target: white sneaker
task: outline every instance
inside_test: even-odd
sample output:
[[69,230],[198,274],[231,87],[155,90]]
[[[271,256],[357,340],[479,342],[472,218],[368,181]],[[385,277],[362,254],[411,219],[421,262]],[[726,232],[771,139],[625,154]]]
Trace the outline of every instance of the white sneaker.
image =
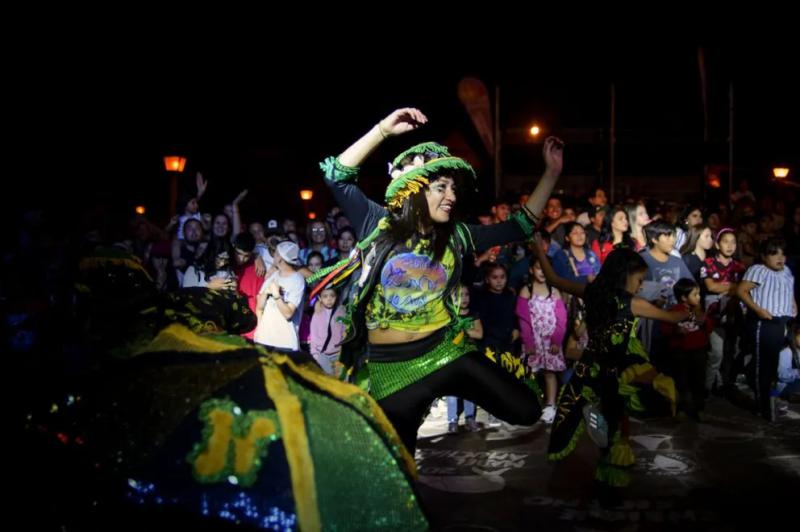
[[543,410],[541,415],[540,420],[546,424],[552,424],[556,415],[556,408],[551,405],[547,405]]

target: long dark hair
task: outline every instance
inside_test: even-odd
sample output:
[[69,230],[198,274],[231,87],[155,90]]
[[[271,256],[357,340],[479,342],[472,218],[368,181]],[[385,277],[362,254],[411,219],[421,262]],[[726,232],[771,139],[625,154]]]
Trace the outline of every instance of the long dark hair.
[[703,231],[710,228],[706,223],[702,223],[691,227],[687,231],[687,239],[683,246],[680,248],[679,252],[681,255],[685,255],[694,253],[699,238]]
[[[606,242],[611,242],[613,245],[614,237],[612,223],[613,219],[618,212],[622,212],[627,217],[627,213],[625,208],[621,206],[616,206],[604,218],[599,238],[600,245]],[[621,245],[624,247],[633,248],[633,245],[631,239],[631,233],[630,222],[629,222],[627,231],[623,232]]]
[[233,267],[233,261],[235,261],[235,251],[231,242],[226,238],[216,238],[210,240],[204,253],[199,260],[201,268],[205,274],[206,280],[220,271],[216,265],[216,260],[219,255],[223,253],[227,253],[228,257],[227,267],[222,269],[232,271]]
[[[577,222],[567,222],[563,224],[564,230],[564,240],[562,244],[563,249],[569,249],[572,245],[569,240],[569,236],[572,230],[577,226],[585,230],[582,225]],[[587,250],[589,249],[588,237],[584,243],[583,248]]]
[[629,275],[647,269],[647,265],[641,255],[629,249],[621,248],[611,252],[605,260],[599,273],[593,282],[588,284],[585,289],[584,298],[586,305],[586,317],[588,327],[592,329],[604,326],[612,321],[617,314],[616,303],[616,295],[621,291],[625,290]]
[[396,242],[404,242],[418,234],[420,227],[431,228],[430,238],[432,245],[434,261],[440,261],[443,257],[451,237],[455,230],[455,223],[452,216],[447,223],[436,223],[431,219],[426,196],[423,192],[429,188],[425,187],[422,191],[410,195],[408,199],[404,201],[400,209],[390,211],[390,227],[387,235]]
[[[533,290],[534,286],[533,286],[536,281],[534,271],[536,264],[540,264],[541,269],[541,259],[537,257],[532,257],[530,263],[529,269],[530,275],[528,288],[532,299],[534,294]],[[545,279],[544,283],[548,290],[548,298],[552,298],[552,285]]]
[[702,209],[700,205],[691,203],[684,206],[675,225],[684,231],[688,231],[690,228],[688,224],[688,216],[696,210],[700,210],[702,214]]

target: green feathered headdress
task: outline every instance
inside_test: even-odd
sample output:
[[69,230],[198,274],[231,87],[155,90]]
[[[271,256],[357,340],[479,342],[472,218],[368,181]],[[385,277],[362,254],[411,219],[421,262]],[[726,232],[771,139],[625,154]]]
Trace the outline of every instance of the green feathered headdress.
[[[390,166],[389,172],[393,179],[387,188],[385,196],[385,200],[389,209],[400,208],[405,199],[418,192],[432,180],[442,175],[446,175],[458,181],[467,178],[475,180],[475,173],[472,167],[462,159],[450,156],[449,150],[445,146],[432,142],[428,142],[411,147],[396,157]],[[413,168],[404,171],[409,165]]]
[[394,169],[402,169],[403,163],[410,164],[414,157],[419,156],[423,156],[425,161],[433,159],[451,156],[448,148],[435,142],[426,142],[411,147],[400,154],[391,162],[390,175]]

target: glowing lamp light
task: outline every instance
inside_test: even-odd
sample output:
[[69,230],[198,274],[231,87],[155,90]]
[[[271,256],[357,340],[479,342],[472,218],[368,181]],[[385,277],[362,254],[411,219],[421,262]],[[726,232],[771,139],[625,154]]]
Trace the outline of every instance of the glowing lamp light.
[[186,162],[186,158],[178,156],[164,156],[164,162],[166,171],[173,172],[182,173],[184,170]]
[[783,167],[776,167],[774,168],[773,169],[773,174],[776,179],[784,179],[788,176],[789,172],[789,168]]

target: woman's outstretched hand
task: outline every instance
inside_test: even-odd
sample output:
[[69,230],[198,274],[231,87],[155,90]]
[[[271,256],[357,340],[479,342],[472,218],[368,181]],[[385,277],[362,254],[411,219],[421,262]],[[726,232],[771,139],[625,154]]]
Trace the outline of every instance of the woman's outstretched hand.
[[560,175],[563,169],[563,153],[564,143],[559,138],[551,136],[546,139],[544,144],[543,153],[544,158],[548,172],[556,175]]
[[384,137],[400,135],[414,130],[427,123],[428,119],[420,110],[413,108],[402,108],[394,111],[378,123],[379,130]]

